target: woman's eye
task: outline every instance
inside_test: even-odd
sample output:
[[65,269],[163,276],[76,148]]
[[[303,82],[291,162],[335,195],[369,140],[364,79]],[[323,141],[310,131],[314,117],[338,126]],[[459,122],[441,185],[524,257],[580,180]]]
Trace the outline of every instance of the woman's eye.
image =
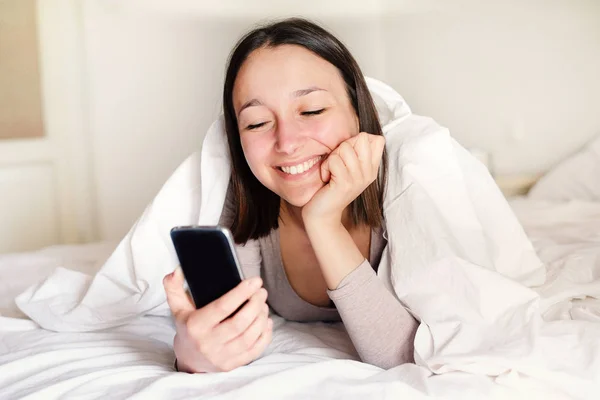
[[322,113],[322,112],[326,110],[324,108],[322,109],[311,111],[307,111],[300,113],[303,115],[317,115]]
[[262,122],[262,123],[250,125],[247,126],[247,129],[250,130],[256,129],[265,125],[268,122]]

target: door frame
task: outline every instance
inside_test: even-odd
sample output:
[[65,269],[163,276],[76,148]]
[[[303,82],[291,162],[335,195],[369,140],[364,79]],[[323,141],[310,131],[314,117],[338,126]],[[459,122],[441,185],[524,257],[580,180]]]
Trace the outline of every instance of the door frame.
[[38,0],[36,9],[37,13],[37,30],[39,55],[42,109],[45,135],[39,138],[3,140],[0,147],[0,166],[13,166],[41,163],[48,163],[52,165],[56,188],[57,219],[59,223],[59,243],[81,243],[93,241],[98,239],[91,153],[92,149],[88,100],[89,96],[87,85],[83,9],[81,0]]

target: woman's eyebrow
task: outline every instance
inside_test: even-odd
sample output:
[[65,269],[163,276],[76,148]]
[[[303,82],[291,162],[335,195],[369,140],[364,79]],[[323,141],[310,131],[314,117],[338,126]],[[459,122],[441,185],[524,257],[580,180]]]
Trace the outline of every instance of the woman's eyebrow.
[[304,89],[297,90],[292,93],[294,97],[300,97],[306,95],[315,91],[325,91],[327,90],[314,86]]
[[254,99],[251,100],[246,102],[240,109],[237,114],[239,118],[239,116],[243,110],[249,107],[258,106],[263,104],[259,101],[260,100]]

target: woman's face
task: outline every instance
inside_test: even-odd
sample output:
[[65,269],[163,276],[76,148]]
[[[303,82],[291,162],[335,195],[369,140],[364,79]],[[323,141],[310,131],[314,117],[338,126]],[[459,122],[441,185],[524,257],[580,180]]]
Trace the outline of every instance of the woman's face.
[[357,134],[359,128],[358,119],[347,94],[344,81],[336,67],[303,47],[294,45],[283,45],[273,48],[262,48],[253,52],[243,64],[236,79],[233,92],[233,104],[237,117],[242,146],[246,160],[252,172],[262,184],[293,206],[303,207],[324,184],[320,177],[320,166],[323,159],[343,141]]

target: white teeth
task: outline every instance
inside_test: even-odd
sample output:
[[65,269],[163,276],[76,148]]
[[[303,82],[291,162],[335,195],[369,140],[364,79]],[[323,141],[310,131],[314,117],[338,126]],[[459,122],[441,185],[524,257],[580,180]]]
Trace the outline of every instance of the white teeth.
[[294,175],[302,173],[308,170],[313,166],[319,161],[321,157],[320,156],[313,159],[307,161],[301,164],[299,164],[295,166],[284,166],[280,167],[282,171],[288,174]]

